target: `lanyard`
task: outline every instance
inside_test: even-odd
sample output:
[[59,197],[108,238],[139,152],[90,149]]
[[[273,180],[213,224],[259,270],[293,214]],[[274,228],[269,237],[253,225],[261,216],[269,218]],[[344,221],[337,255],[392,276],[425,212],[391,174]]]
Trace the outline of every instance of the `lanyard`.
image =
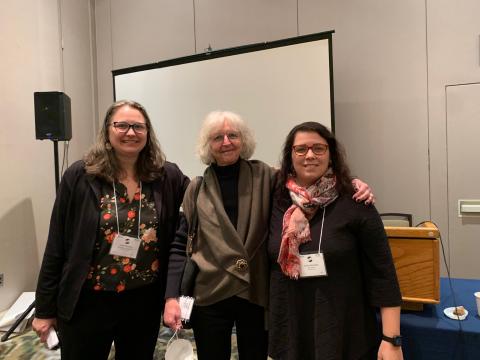
[[[142,183],[140,180],[140,195],[139,199],[138,216],[138,220],[137,227],[138,225],[137,234],[137,238],[140,239],[140,229],[141,209],[142,189]],[[113,180],[113,186],[115,198],[116,221],[117,223],[117,233],[120,234],[118,210],[117,201],[117,195],[115,186],[115,182]]]
[[319,242],[319,246],[318,253],[321,253],[320,247],[321,247],[322,238],[323,234],[324,221],[325,217],[326,206],[324,206],[323,209],[322,221],[321,225],[321,229]]

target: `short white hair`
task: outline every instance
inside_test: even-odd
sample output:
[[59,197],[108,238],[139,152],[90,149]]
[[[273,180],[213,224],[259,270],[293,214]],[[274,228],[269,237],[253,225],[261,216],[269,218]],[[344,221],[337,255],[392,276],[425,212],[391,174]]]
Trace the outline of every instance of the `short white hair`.
[[196,152],[201,161],[208,166],[216,161],[215,160],[212,155],[210,147],[210,141],[213,130],[222,125],[225,121],[228,123],[239,132],[242,142],[242,148],[240,154],[240,158],[247,160],[253,155],[256,143],[255,142],[252,130],[247,125],[240,115],[229,111],[211,111],[205,118],[199,133]]

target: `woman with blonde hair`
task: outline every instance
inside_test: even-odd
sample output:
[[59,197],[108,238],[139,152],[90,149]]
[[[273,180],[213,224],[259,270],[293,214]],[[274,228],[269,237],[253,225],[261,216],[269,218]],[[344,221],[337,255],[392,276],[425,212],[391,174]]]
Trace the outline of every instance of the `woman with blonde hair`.
[[33,327],[44,343],[52,326],[59,331],[62,359],[107,359],[113,341],[117,359],[152,359],[158,334],[166,281],[170,245],[174,237],[180,204],[189,181],[175,164],[166,161],[158,143],[148,115],[143,106],[133,101],[122,100],[112,104],[107,112],[96,142],[82,160],[75,163],[66,170],[59,188],[53,209],[47,243],[37,286]]

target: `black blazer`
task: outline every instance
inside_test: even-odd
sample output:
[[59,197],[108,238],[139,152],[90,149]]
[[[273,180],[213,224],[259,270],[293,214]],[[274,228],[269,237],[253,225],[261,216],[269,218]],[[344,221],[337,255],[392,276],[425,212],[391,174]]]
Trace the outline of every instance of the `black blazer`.
[[[100,196],[101,180],[85,173],[83,161],[77,161],[65,172],[57,194],[52,213],[48,238],[37,285],[35,305],[37,318],[52,318],[59,317],[68,321],[72,316],[91,263],[95,240],[97,236],[100,216]],[[165,290],[170,245],[174,237],[178,218],[179,209],[189,180],[181,171],[176,164],[165,162],[163,176],[151,183],[159,222],[157,234],[160,247],[159,256],[159,273],[158,290],[163,294]]]

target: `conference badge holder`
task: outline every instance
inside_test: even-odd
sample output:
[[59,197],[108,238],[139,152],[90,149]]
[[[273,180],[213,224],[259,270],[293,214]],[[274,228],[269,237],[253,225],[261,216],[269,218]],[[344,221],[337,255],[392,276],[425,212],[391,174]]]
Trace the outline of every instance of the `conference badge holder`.
[[141,242],[139,238],[127,236],[121,234],[117,234],[112,243],[111,248],[109,254],[111,255],[131,258],[134,259],[137,257],[138,252]]
[[194,298],[189,296],[180,296],[179,301],[180,308],[181,312],[181,317],[182,321],[188,322],[190,319],[191,314],[193,307],[194,302]]
[[300,259],[300,278],[312,277],[316,277],[327,276],[327,273],[323,253],[313,252],[314,253],[302,254],[299,255]]
[[137,237],[127,236],[120,233],[120,228],[118,216],[117,193],[115,185],[115,182],[112,183],[115,196],[115,212],[117,227],[117,234],[112,242],[109,254],[115,256],[126,257],[136,259],[141,243],[140,235],[141,213],[142,186],[142,182],[140,182],[140,196],[138,202],[138,228]]

